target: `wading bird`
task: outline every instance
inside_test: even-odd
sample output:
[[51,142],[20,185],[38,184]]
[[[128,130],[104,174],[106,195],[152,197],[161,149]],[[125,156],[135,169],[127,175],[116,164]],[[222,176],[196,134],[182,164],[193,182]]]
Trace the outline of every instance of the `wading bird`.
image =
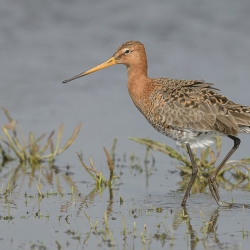
[[234,103],[226,97],[220,94],[218,89],[214,88],[213,84],[200,80],[181,80],[166,78],[149,78],[147,75],[147,59],[144,45],[138,41],[129,41],[122,44],[113,55],[112,57],[103,63],[89,70],[62,82],[65,83],[113,65],[118,64],[123,64],[127,66],[128,84],[128,91],[134,104],[152,126],[161,133],[173,139],[180,145],[185,145],[191,161],[192,167],[192,174],[184,196],[182,202],[182,206],[185,206],[187,198],[194,182],[198,169],[192,153],[191,148],[205,147],[211,145],[214,141],[215,136],[226,136],[233,140],[234,144],[232,148],[214,171],[209,178],[209,190],[219,206],[229,206],[230,204],[220,200],[216,180],[216,176],[226,162],[237,149],[240,144],[240,139],[236,137],[239,133],[250,133],[250,107]]

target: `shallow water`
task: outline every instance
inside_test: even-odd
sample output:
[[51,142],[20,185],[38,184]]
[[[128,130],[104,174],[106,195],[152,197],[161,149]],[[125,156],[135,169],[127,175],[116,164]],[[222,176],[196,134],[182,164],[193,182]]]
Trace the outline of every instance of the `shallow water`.
[[[156,164],[150,177],[146,178],[143,162],[146,148],[129,140],[128,136],[145,137],[164,142],[175,148],[175,143],[153,130],[132,104],[126,89],[126,71],[124,66],[115,66],[65,85],[61,84],[63,80],[99,64],[111,56],[121,43],[132,39],[142,41],[146,46],[149,64],[149,76],[191,79],[204,79],[215,84],[222,92],[236,102],[250,105],[249,98],[250,60],[249,1],[167,1],[128,1],[119,3],[115,1],[65,1],[3,0],[0,9],[0,46],[1,50],[0,65],[1,83],[0,104],[8,109],[13,118],[18,120],[26,134],[31,131],[38,135],[58,128],[61,122],[65,125],[63,143],[70,137],[73,130],[79,122],[84,122],[81,131],[74,144],[56,160],[56,164],[62,172],[54,173],[52,183],[44,181],[42,190],[57,192],[57,178],[61,178],[61,187],[67,193],[71,192],[72,183],[76,183],[81,198],[67,194],[63,197],[50,195],[39,202],[37,197],[26,198],[25,193],[33,196],[38,193],[35,185],[30,179],[28,169],[19,174],[18,186],[14,191],[10,202],[1,197],[1,246],[5,249],[30,249],[35,242],[35,249],[44,245],[48,249],[53,249],[59,245],[64,249],[68,248],[66,241],[72,249],[94,247],[109,248],[108,241],[103,240],[104,235],[103,214],[112,205],[109,216],[109,227],[112,232],[116,249],[158,248],[168,245],[174,249],[247,249],[249,245],[249,212],[246,208],[243,214],[242,207],[230,209],[221,209],[217,212],[215,202],[209,193],[193,194],[188,201],[187,210],[191,224],[185,219],[178,219],[176,227],[172,222],[183,211],[179,204],[184,193],[178,192],[180,177],[178,172],[171,174],[167,170],[175,170],[173,160],[159,153],[154,153]],[[123,173],[113,191],[113,203],[109,202],[110,198],[108,189],[89,197],[93,183],[80,164],[74,151],[82,151],[86,163],[91,155],[97,167],[107,175],[106,160],[102,147],[111,148],[114,137],[118,138],[116,153],[121,158],[120,165],[124,164]],[[250,204],[249,192],[237,190],[227,191],[221,188],[220,193],[224,200],[229,201],[233,198],[235,202],[242,204]],[[238,159],[249,155],[249,136],[241,135],[242,145],[233,158]],[[202,227],[214,213],[218,216],[216,232],[202,233]],[[142,173],[140,174],[129,167],[129,158],[133,151],[141,159]],[[18,163],[11,163],[1,169],[1,184],[6,186],[9,171],[14,172]],[[83,243],[90,229],[84,211],[91,217],[92,223],[99,221],[97,229],[99,233],[91,232],[89,238]],[[126,238],[122,234],[122,216],[124,216],[127,230],[133,232],[133,222],[136,221],[136,238],[131,232]],[[231,146],[228,140],[224,139],[222,156]],[[66,177],[66,164],[70,164],[71,182]],[[0,118],[0,124],[8,123],[3,114]],[[136,220],[132,213],[132,209],[139,209]],[[140,235],[141,231],[146,236],[146,247]],[[164,208],[160,214],[155,211],[158,206]],[[39,209],[43,216],[35,216]],[[124,201],[122,206],[119,201],[120,195]],[[194,241],[194,235],[198,235],[199,241]],[[120,167],[115,173],[120,176]],[[204,214],[204,220],[200,214],[201,209]],[[127,162],[123,161],[125,151]],[[163,222],[167,226],[165,233]],[[157,223],[162,223],[158,230]],[[145,233],[144,224],[148,227]],[[69,219],[65,221],[67,214]]]
[[[184,193],[176,191],[178,187],[174,181],[174,173],[167,173],[162,177],[159,172],[160,168],[157,163],[153,168],[148,166],[148,171],[150,175],[146,178],[145,166],[141,165],[142,169],[135,168],[123,162],[116,166],[116,172],[120,177],[113,186],[113,189],[96,190],[94,185],[89,182],[71,181],[79,178],[75,174],[69,176],[63,167],[59,174],[44,167],[41,174],[37,173],[40,177],[44,194],[43,198],[38,197],[35,183],[30,179],[29,174],[19,174],[17,181],[19,185],[7,199],[2,194],[0,203],[1,215],[1,246],[5,249],[53,249],[57,248],[62,249],[133,249],[137,248],[148,249],[168,248],[173,249],[248,249],[250,243],[249,236],[250,208],[237,203],[233,208],[218,208],[209,192],[193,194],[189,197],[185,211],[180,205]],[[221,198],[230,201],[233,197],[235,202],[249,201],[249,192],[237,190],[227,191],[220,188]],[[86,172],[80,168],[82,179],[87,179]],[[53,186],[48,183],[48,176],[53,173],[52,182]],[[108,225],[104,219],[104,213],[107,213]],[[76,190],[72,193],[71,185],[75,186]],[[107,177],[108,171],[104,169],[103,174]],[[63,190],[59,190],[59,183]],[[6,184],[5,179],[1,182]],[[123,202],[119,201],[122,196]]]

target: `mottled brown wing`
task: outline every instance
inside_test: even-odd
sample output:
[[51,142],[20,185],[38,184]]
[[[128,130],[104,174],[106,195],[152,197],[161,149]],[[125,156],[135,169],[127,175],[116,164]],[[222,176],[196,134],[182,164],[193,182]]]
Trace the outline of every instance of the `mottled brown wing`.
[[218,105],[213,105],[209,104],[205,101],[201,101],[196,109],[191,107],[192,106],[186,107],[176,102],[166,104],[165,108],[166,116],[166,122],[168,125],[182,129],[186,129],[196,131],[205,131],[214,130],[225,134],[238,135],[239,129],[233,116],[229,112],[226,116],[225,113],[220,112],[218,107],[215,107]]
[[[170,84],[162,85],[165,88],[161,88],[161,99],[158,95],[154,116],[163,126],[167,125],[181,129],[204,131],[213,130],[226,134],[237,135],[239,131],[238,125],[232,114],[228,110],[226,107],[227,104],[234,104],[229,99],[217,93],[211,84],[200,81],[191,81],[179,80],[174,86]],[[170,78],[165,80],[171,80]]]

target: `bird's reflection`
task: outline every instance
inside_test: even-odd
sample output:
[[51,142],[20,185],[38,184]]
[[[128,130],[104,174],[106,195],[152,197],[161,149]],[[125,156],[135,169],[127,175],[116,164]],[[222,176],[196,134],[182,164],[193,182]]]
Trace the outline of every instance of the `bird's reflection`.
[[209,239],[210,237],[217,246],[220,242],[216,231],[218,226],[217,223],[219,216],[219,208],[213,210],[208,221],[205,221],[203,218],[203,223],[200,229],[200,232],[202,232],[202,237],[199,239],[197,235],[198,233],[193,228],[191,221],[190,215],[189,215],[186,207],[184,207],[183,210],[183,217],[186,218],[187,229],[189,233],[190,237],[190,249],[193,250],[197,249],[197,245],[200,240],[201,240],[203,245],[204,245],[205,249],[207,249],[206,245],[208,244],[208,237]]

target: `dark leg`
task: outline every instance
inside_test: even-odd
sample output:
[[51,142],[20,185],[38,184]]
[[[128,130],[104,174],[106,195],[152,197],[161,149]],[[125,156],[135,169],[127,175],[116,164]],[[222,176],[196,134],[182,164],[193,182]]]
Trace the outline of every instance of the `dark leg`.
[[187,199],[193,184],[195,179],[198,172],[198,168],[194,159],[189,143],[186,144],[186,145],[189,156],[191,161],[192,167],[192,173],[191,178],[190,180],[184,196],[183,199],[182,203],[180,204],[183,206],[185,206],[186,202]]
[[237,149],[239,146],[241,141],[240,140],[240,139],[234,136],[228,135],[228,137],[234,141],[234,144],[232,148],[226,156],[215,170],[210,176],[208,180],[209,182],[209,188],[212,195],[216,201],[219,206],[229,206],[230,204],[220,201],[220,197],[218,192],[216,180],[216,176],[218,173],[222,168],[227,161]]

